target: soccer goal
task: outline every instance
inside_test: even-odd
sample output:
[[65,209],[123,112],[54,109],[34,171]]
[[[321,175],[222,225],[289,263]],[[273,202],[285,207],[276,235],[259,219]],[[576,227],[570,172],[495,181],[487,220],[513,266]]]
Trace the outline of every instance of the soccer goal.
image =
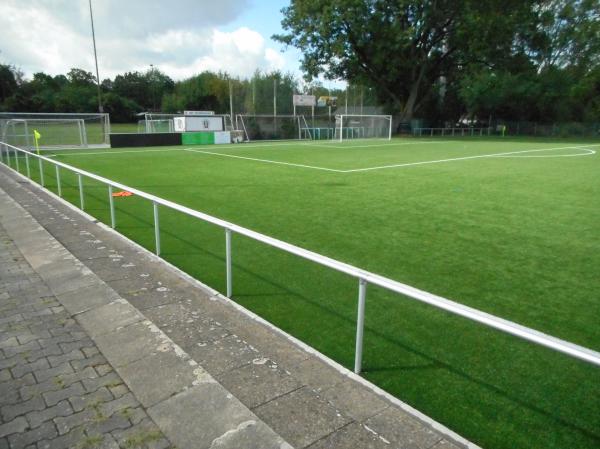
[[260,115],[238,114],[236,117],[236,128],[242,130],[246,141],[267,140],[288,140],[309,139],[313,139],[313,133],[306,120],[303,115]]
[[336,116],[335,139],[341,141],[350,139],[377,138],[390,140],[392,131],[392,115],[350,115],[342,114]]
[[7,112],[0,114],[0,137],[4,143],[27,148],[33,148],[35,144],[34,137],[34,130],[40,134],[39,144],[41,148],[72,148],[105,147],[109,146],[110,123],[108,114],[74,114],[66,113],[62,114],[46,113],[17,113]]
[[150,119],[142,120],[138,121],[138,133],[174,133],[174,121],[172,117],[168,119]]

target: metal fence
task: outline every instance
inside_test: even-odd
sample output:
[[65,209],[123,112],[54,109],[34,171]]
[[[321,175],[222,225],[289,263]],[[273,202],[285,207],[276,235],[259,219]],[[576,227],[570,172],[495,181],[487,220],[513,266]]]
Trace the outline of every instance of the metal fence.
[[542,123],[523,121],[513,121],[509,120],[505,121],[497,120],[497,126],[506,126],[506,135],[513,135],[535,136],[546,137],[600,137],[600,123],[568,122]]
[[488,136],[492,134],[493,128],[489,127],[479,128],[466,128],[462,127],[448,128],[428,128],[423,127],[419,128],[412,128],[413,135],[418,136],[470,136]]
[[8,166],[20,172],[20,160],[25,163],[26,174],[31,180],[30,159],[37,160],[40,172],[40,184],[44,188],[43,165],[49,164],[55,167],[58,195],[62,196],[60,176],[61,170],[67,170],[77,175],[80,204],[80,208],[84,211],[84,178],[88,178],[106,185],[110,211],[111,227],[116,228],[116,217],[112,193],[114,188],[128,191],[149,201],[153,206],[155,242],[155,252],[158,257],[161,253],[159,214],[159,206],[168,208],[217,226],[223,229],[225,244],[225,259],[226,295],[231,298],[233,294],[233,283],[232,260],[233,255],[232,236],[238,234],[353,277],[358,280],[357,320],[355,346],[354,373],[361,373],[366,293],[369,284],[394,292],[484,325],[568,355],[600,367],[600,353],[595,351],[461,304],[325,256],[251,230],[114,181],[25,150],[17,147],[0,142],[0,160]]

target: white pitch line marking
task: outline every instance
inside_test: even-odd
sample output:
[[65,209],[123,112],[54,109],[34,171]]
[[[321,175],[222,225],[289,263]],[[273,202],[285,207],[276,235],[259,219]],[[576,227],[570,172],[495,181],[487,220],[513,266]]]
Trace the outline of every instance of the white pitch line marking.
[[548,151],[566,149],[586,149],[590,147],[600,146],[600,144],[595,144],[593,145],[572,146],[566,147],[562,147],[527,150],[492,154],[479,155],[445,159],[426,161],[380,166],[357,169],[343,170],[341,172],[346,173],[350,173],[376,170],[394,168],[422,165],[439,163],[457,161],[481,158],[488,158],[499,157],[517,154],[532,152]]
[[[504,158],[519,154],[567,149],[576,149],[588,152],[584,154],[562,155],[550,156],[546,155],[542,156],[517,156],[521,157],[565,157],[584,156],[596,154],[595,150],[590,150],[589,147],[598,147],[600,144],[594,144],[590,145],[584,145],[534,149],[500,153],[489,154],[425,161],[389,165],[346,170],[329,168],[309,165],[240,156],[222,153],[209,152],[192,148],[179,148],[165,149],[143,150],[108,151],[92,152],[70,153],[65,155],[94,155],[136,153],[185,151],[224,157],[240,159],[266,163],[312,169],[337,173],[353,173],[393,168],[398,168],[439,163],[484,158]],[[284,144],[262,145],[252,145],[252,147],[275,147],[281,145],[298,145],[298,143],[288,143]],[[412,143],[406,143],[384,144],[380,146],[410,145]],[[233,148],[249,148],[244,144],[234,144]],[[416,142],[413,144],[419,144],[434,143],[434,142]],[[446,143],[450,141],[435,141],[435,143]],[[317,146],[317,144],[303,144],[307,146]],[[48,157],[55,157],[59,155],[48,155]],[[232,146],[222,146],[230,148]],[[355,147],[345,147],[348,148],[357,148]]]
[[442,144],[453,143],[450,141],[430,141],[408,142],[396,143],[398,142],[383,144],[359,145],[351,145],[345,146],[336,141],[336,142],[320,144],[304,144],[302,145],[307,146],[325,148],[330,148],[345,149],[345,150],[357,148],[384,147],[391,147],[411,145],[434,144]]
[[497,156],[495,157],[502,158],[546,158],[569,157],[578,157],[592,155],[596,154],[596,151],[588,148],[579,148],[578,151],[584,151],[585,153],[568,154],[548,155],[517,155]]
[[192,152],[217,156],[248,160],[266,163],[276,164],[290,166],[313,169],[332,172],[340,173],[344,173],[344,170],[340,170],[334,169],[308,165],[291,163],[286,162],[263,159],[253,158],[222,153],[217,153],[199,150],[191,149],[186,149],[182,150]]

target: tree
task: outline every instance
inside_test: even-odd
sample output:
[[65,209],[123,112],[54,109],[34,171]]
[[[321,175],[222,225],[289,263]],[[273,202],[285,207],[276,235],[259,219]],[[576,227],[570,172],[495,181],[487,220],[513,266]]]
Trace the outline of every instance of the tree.
[[14,66],[5,64],[0,64],[0,103],[3,103],[5,100],[16,92],[19,86],[19,82],[22,76],[19,72]]
[[539,11],[540,20],[537,29],[534,52],[536,61],[541,70],[550,67],[578,67],[580,74],[592,70],[600,64],[600,2],[596,0],[551,0],[540,6]]
[[163,96],[173,92],[175,84],[172,79],[155,68],[153,68],[144,73],[138,72],[127,72],[122,75],[117,75],[112,85],[113,92],[125,98],[129,98],[147,110],[155,110],[159,109]]
[[473,0],[399,0],[395,1],[375,0],[292,0],[290,6],[282,10],[284,17],[282,25],[287,34],[275,35],[275,39],[301,49],[304,55],[302,65],[307,77],[312,78],[321,73],[332,79],[344,79],[356,84],[368,85],[374,88],[380,101],[394,111],[399,111],[405,119],[411,119],[434,92],[431,88],[441,77],[447,77],[471,64],[493,66],[511,53],[516,43],[528,40],[530,28],[535,27],[536,15],[533,7],[534,1],[512,0],[491,0],[484,2]]
[[96,84],[96,79],[94,75],[90,72],[80,69],[76,68],[72,68],[67,74],[67,78],[71,84],[79,86],[92,86]]
[[112,84],[112,91],[119,96],[131,99],[142,107],[147,109],[151,109],[152,98],[151,100],[150,86],[146,77],[140,72],[127,72],[122,75],[117,75]]
[[105,112],[110,114],[111,121],[117,123],[126,123],[135,121],[135,114],[141,110],[141,106],[132,100],[123,97],[110,91],[103,96],[103,100]]

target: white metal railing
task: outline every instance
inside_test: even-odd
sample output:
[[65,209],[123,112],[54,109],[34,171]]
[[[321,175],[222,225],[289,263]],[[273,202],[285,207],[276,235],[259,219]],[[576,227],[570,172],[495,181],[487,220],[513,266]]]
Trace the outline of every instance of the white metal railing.
[[40,183],[44,187],[43,172],[43,162],[55,165],[59,196],[62,196],[60,181],[60,169],[68,170],[77,175],[80,200],[80,208],[84,210],[83,177],[88,178],[107,185],[112,229],[117,225],[113,197],[113,188],[129,191],[152,202],[154,215],[155,245],[155,254],[160,255],[159,205],[188,215],[223,228],[225,232],[225,252],[226,296],[233,297],[232,246],[232,234],[241,235],[353,277],[358,279],[358,298],[354,372],[361,373],[366,293],[369,284],[378,286],[459,316],[568,355],[600,367],[600,353],[595,351],[498,317],[373,273],[251,230],[114,181],[25,150],[0,142],[0,160],[11,168],[13,158],[15,167],[19,171],[19,153],[23,153],[27,169],[27,176],[31,178],[29,158],[37,158],[40,170]]
[[467,128],[455,127],[453,128],[413,128],[413,135],[418,136],[428,136],[432,137],[435,136],[478,136],[491,135],[492,129],[491,127],[471,128]]

